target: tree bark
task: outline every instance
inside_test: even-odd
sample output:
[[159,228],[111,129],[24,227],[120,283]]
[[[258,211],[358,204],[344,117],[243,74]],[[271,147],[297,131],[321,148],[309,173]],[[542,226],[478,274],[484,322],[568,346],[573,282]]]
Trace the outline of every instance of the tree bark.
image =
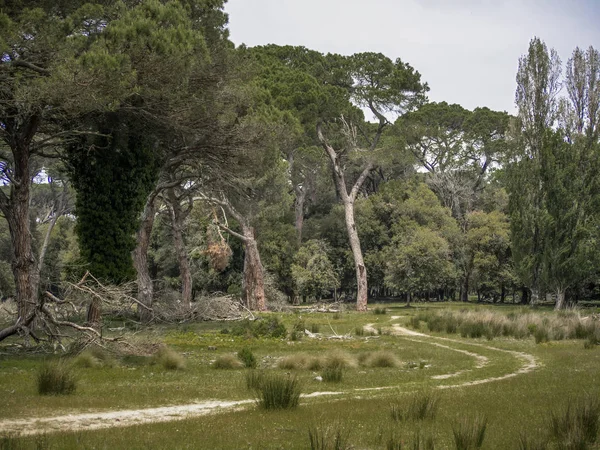
[[469,274],[465,274],[461,288],[461,296],[460,301],[464,302],[468,302],[469,282]]
[[345,212],[345,219],[348,236],[354,259],[357,283],[357,290],[356,309],[359,311],[367,311],[368,295],[367,270],[365,266],[359,238],[354,218],[354,203],[359,191],[369,175],[375,167],[371,161],[367,164],[354,184],[350,192],[348,192],[343,168],[338,155],[334,149],[328,144],[323,135],[318,125],[317,132],[320,141],[330,160],[337,191],[342,201]]
[[138,316],[143,323],[149,323],[153,318],[153,298],[154,292],[152,279],[150,275],[148,264],[148,250],[156,212],[156,193],[153,192],[149,197],[146,203],[141,219],[140,226],[137,232],[137,245],[133,252],[133,260],[137,275],[137,298],[139,302],[146,306],[146,308],[138,305]]
[[261,261],[253,228],[247,225],[243,225],[242,230],[244,238],[243,240],[245,253],[244,258],[243,281],[243,301],[246,307],[251,310],[266,311],[266,304],[264,286],[264,270]]
[[190,265],[183,237],[183,231],[185,216],[181,206],[180,200],[176,197],[174,189],[170,188],[168,194],[171,214],[172,230],[175,248],[179,265],[182,289],[182,300],[186,305],[191,306],[192,296],[192,278]]
[[560,310],[565,309],[566,305],[565,298],[565,290],[563,289],[557,289],[556,296],[555,310]]
[[306,188],[295,186],[295,192],[296,196],[294,208],[295,210],[295,228],[296,230],[298,243],[302,243],[302,235],[304,219],[304,207],[306,196]]

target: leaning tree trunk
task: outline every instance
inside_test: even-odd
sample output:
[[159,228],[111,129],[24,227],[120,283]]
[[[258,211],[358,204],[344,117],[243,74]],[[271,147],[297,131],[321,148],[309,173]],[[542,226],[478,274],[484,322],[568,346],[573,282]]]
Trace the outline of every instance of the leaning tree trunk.
[[254,229],[249,226],[243,226],[242,232],[244,237],[243,241],[245,253],[244,258],[243,281],[243,302],[249,310],[266,311],[266,304],[264,286],[264,272],[259,253],[256,240],[254,236]]
[[141,220],[140,227],[137,232],[137,244],[133,254],[133,261],[137,276],[137,298],[140,303],[138,306],[138,314],[141,321],[148,324],[153,318],[153,300],[154,292],[152,279],[149,272],[148,263],[148,251],[156,210],[156,196],[153,192],[146,203]]
[[368,296],[367,271],[365,266],[359,238],[354,218],[354,201],[349,198],[344,199],[345,218],[346,226],[350,244],[352,250],[355,267],[357,283],[357,296],[356,309],[359,311],[366,311],[367,309]]
[[185,218],[181,206],[180,202],[175,195],[173,189],[169,189],[169,200],[171,212],[172,228],[173,238],[179,266],[182,289],[182,300],[187,306],[191,306],[192,298],[192,278],[190,265],[183,237],[183,223]]

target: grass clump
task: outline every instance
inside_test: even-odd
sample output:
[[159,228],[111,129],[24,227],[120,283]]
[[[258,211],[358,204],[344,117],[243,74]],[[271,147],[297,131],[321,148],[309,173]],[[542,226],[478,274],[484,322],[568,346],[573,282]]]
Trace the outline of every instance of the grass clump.
[[256,390],[257,396],[257,402],[259,407],[267,410],[286,409],[291,409],[298,406],[301,392],[301,387],[299,382],[295,376],[287,376],[275,374],[265,375]]
[[373,314],[376,315],[386,315],[387,313],[387,311],[385,307],[375,307],[373,310]]
[[184,370],[186,367],[186,363],[185,359],[182,355],[170,348],[165,346],[160,348],[153,356],[153,363],[160,365],[167,370]]
[[76,389],[76,379],[72,368],[62,363],[44,363],[37,374],[37,390],[40,395],[66,395],[74,393]]
[[281,338],[287,336],[287,331],[284,324],[275,316],[266,318],[262,316],[253,321],[246,319],[239,322],[230,330],[230,333],[236,336],[244,336],[248,338],[268,337],[273,338]]
[[343,377],[343,367],[338,365],[339,366],[328,366],[322,371],[322,375],[323,381],[328,382],[341,382]]
[[531,436],[526,433],[521,433],[518,443],[518,450],[544,450],[548,449],[548,439],[543,438],[539,436]]
[[378,351],[369,354],[365,354],[361,355],[361,359],[363,363],[363,365],[374,368],[391,368],[399,366],[399,361],[397,357],[392,353],[387,351]]
[[300,353],[289,355],[283,358],[278,361],[277,366],[278,367],[285,370],[301,370],[307,368],[309,364],[309,358],[306,354]]
[[465,418],[452,426],[452,431],[456,450],[473,450],[482,448],[488,423],[486,416],[476,415],[478,416]]
[[114,367],[116,363],[112,356],[103,349],[98,347],[94,347],[81,353],[74,358],[73,363],[74,366],[82,368]]
[[252,370],[248,370],[245,374],[245,378],[246,386],[249,390],[254,390],[254,391],[258,390],[261,386],[265,377],[265,373],[261,371]]
[[257,362],[256,358],[253,353],[248,347],[243,347],[237,354],[238,359],[244,364],[244,366],[247,368],[253,369],[257,367]]
[[422,436],[418,430],[411,444],[404,445],[403,439],[395,433],[392,433],[387,441],[385,446],[386,450],[402,450],[403,448],[407,449],[418,450],[435,450],[435,444],[434,440],[432,436]]
[[334,426],[323,429],[316,427],[309,428],[308,432],[310,448],[312,450],[344,450],[352,448],[349,444],[349,433],[338,426]]
[[341,351],[338,350],[327,353],[324,358],[324,365],[331,368],[336,367],[347,368],[356,366],[356,361],[354,357],[348,353]]
[[391,416],[394,421],[404,421],[408,420],[419,421],[429,419],[434,419],[439,408],[439,395],[432,392],[420,392],[413,395],[408,402],[407,406],[403,407],[399,404],[392,404],[390,412]]
[[215,361],[213,362],[212,366],[214,369],[225,370],[241,369],[245,365],[239,360],[237,356],[230,354],[225,354],[217,357]]
[[600,422],[600,401],[594,397],[587,397],[575,402],[569,401],[566,406],[562,411],[550,413],[549,426],[550,435],[558,444],[562,448],[586,449],[589,444],[593,444],[597,441]]

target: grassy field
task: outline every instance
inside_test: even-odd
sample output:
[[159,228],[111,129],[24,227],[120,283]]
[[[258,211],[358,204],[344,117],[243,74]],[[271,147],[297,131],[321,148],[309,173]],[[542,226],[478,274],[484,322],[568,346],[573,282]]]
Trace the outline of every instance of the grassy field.
[[[536,343],[536,327],[523,324],[529,335],[516,337],[499,333],[486,333],[480,338],[461,337],[461,321],[453,333],[429,330],[430,317],[469,314],[469,324],[478,313],[491,326],[489,307],[460,304],[420,304],[411,308],[386,303],[385,314],[331,313],[297,313],[276,315],[286,327],[286,337],[250,338],[246,332],[236,336],[235,323],[202,323],[158,328],[138,333],[132,339],[153,349],[160,342],[179,354],[179,368],[166,369],[162,358],[133,356],[87,361],[84,357],[64,359],[63,364],[74,367],[78,387],[73,395],[39,396],[35,377],[44,362],[58,357],[13,355],[9,346],[0,347],[0,396],[3,406],[0,411],[0,448],[252,448],[311,448],[309,433],[333,444],[335,434],[351,448],[390,448],[402,442],[407,448],[418,436],[435,440],[435,448],[456,448],[453,435],[462,420],[472,423],[477,416],[488,418],[483,449],[518,449],[520,436],[546,436],[552,412],[559,413],[571,400],[600,397],[600,345],[583,346],[587,340],[566,338]],[[52,432],[17,438],[7,421],[31,418],[24,431],[39,429],[33,419],[60,415],[189,404],[212,400],[252,400],[256,394],[246,387],[246,368],[215,369],[214,361],[234,355],[246,346],[255,356],[260,371],[299,379],[303,394],[328,391],[335,394],[302,398],[298,409],[266,411],[252,403],[200,417],[124,427],[120,426],[92,431]],[[431,394],[440,400],[433,418],[393,420],[392,409],[405,410],[416,398]],[[328,360],[343,360],[343,376],[341,382],[318,381]],[[494,308],[492,313],[513,318],[531,312],[515,307]],[[537,310],[531,320],[541,324],[560,319],[555,312]],[[395,367],[377,367],[374,356],[383,352]],[[300,331],[290,338],[293,328],[313,330],[317,338],[301,337]],[[420,333],[398,335],[401,327],[411,327]],[[593,310],[580,314],[589,316]]]

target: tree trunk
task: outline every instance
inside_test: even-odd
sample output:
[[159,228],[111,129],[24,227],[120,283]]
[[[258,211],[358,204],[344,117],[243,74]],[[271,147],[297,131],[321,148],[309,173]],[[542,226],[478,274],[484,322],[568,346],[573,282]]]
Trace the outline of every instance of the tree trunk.
[[531,288],[530,304],[531,306],[535,306],[539,301],[539,290],[535,288]]
[[464,302],[468,302],[469,301],[468,297],[469,287],[469,274],[465,274],[461,288],[461,296],[460,301]]
[[302,243],[302,235],[304,219],[304,207],[306,195],[306,188],[302,188],[296,185],[295,190],[296,197],[294,206],[295,212],[295,228],[296,230],[298,243]]
[[156,212],[156,196],[153,192],[146,203],[142,216],[140,226],[137,232],[137,245],[133,252],[133,260],[137,275],[137,298],[140,303],[146,306],[146,308],[138,304],[138,316],[143,323],[149,323],[153,318],[153,312],[152,308],[154,291],[153,284],[148,265],[148,250],[150,243],[150,239]]
[[169,189],[169,199],[171,214],[172,230],[175,248],[178,260],[182,290],[182,300],[187,306],[191,306],[192,296],[192,278],[190,265],[183,237],[183,223],[185,218],[181,206],[180,201],[176,197],[173,189]]
[[346,226],[350,244],[352,251],[355,265],[357,284],[357,294],[356,309],[359,311],[366,311],[367,309],[368,296],[367,271],[365,266],[359,238],[354,218],[354,201],[345,197],[344,202],[345,216]]
[[31,314],[37,303],[40,276],[37,263],[32,250],[32,242],[29,217],[30,203],[31,177],[29,163],[29,148],[25,147],[13,152],[14,158],[14,181],[10,186],[10,199],[4,198],[2,210],[8,223],[13,252],[12,267],[15,282],[16,298],[18,309],[18,316],[23,320]]
[[566,305],[565,300],[565,290],[563,289],[557,289],[556,295],[556,299],[555,310],[560,310],[565,309]]
[[101,302],[99,298],[93,297],[88,307],[87,312],[87,317],[86,321],[89,326],[96,328],[100,328],[101,320]]
[[254,230],[251,226],[242,225],[243,239],[245,253],[244,258],[243,281],[243,301],[247,308],[251,310],[266,311],[266,304],[264,288],[264,276],[263,269],[256,241],[254,235]]

